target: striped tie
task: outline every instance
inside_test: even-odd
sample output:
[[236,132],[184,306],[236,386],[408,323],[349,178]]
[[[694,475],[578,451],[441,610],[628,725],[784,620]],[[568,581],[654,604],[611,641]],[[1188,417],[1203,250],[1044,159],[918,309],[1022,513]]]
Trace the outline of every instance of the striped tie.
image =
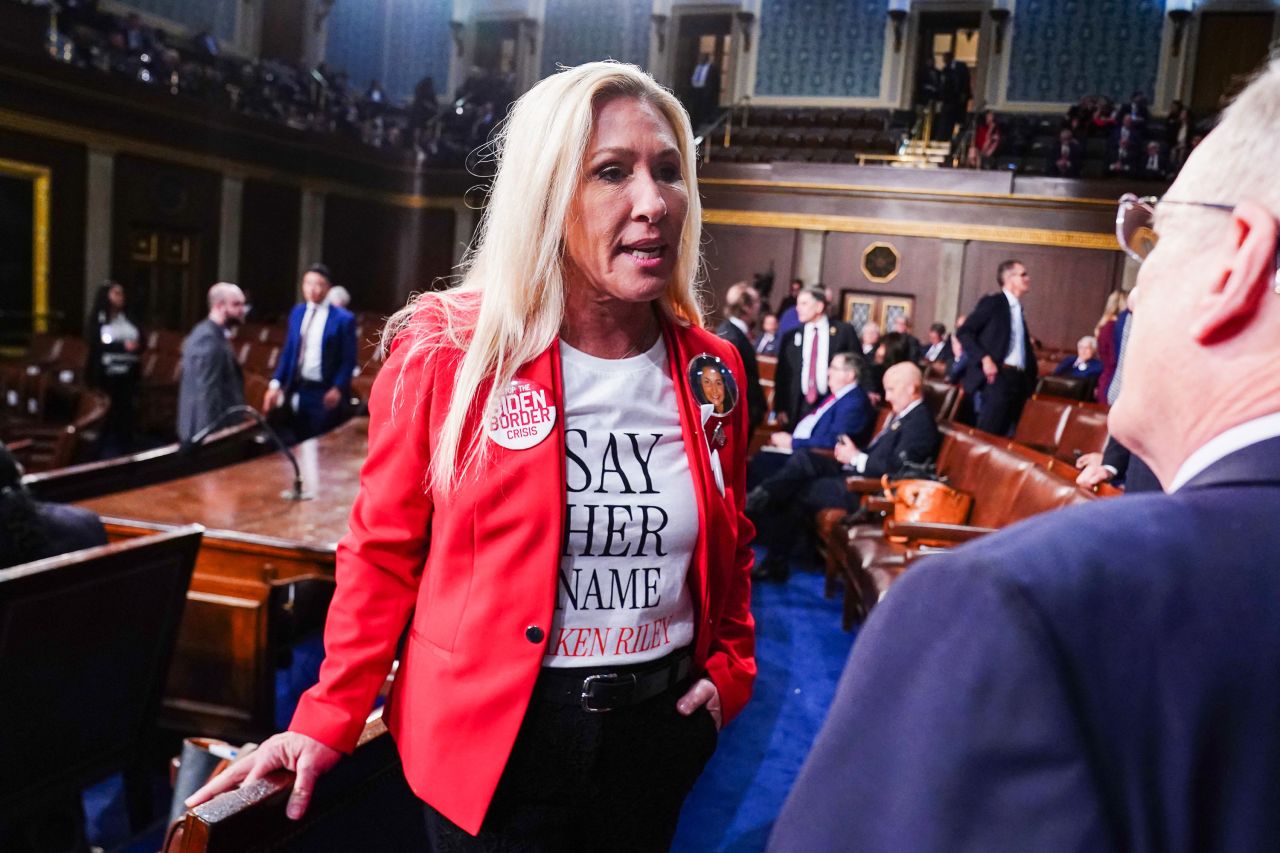
[[1126,351],[1133,319],[1131,313],[1125,323],[1122,331],[1116,370],[1111,382],[1107,389],[1106,398],[1108,405],[1114,405],[1120,393]]

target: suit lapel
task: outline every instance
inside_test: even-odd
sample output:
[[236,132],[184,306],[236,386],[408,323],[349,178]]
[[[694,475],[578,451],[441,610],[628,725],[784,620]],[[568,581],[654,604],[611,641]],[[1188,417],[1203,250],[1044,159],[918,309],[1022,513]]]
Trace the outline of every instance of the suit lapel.
[[1234,452],[1214,463],[1187,482],[1184,489],[1272,483],[1280,483],[1280,437],[1263,440]]

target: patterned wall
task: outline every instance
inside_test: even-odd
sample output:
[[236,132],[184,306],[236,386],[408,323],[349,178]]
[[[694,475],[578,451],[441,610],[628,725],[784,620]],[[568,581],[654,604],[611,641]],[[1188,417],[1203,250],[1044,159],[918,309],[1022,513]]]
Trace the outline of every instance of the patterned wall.
[[208,29],[221,41],[228,43],[234,40],[236,32],[236,17],[238,0],[127,0],[127,4],[143,12],[165,18],[180,24],[195,32]]
[[886,3],[882,0],[762,0],[759,27],[759,53],[755,93],[759,95],[821,96],[874,98],[879,96],[885,37]]
[[402,101],[410,98],[417,83],[423,76],[432,75],[438,93],[445,94],[453,42],[449,26],[453,5],[452,0],[340,0],[334,6],[327,23],[326,64],[333,69],[345,69],[353,86],[362,90],[376,77],[393,100]]
[[1160,0],[1018,0],[1015,13],[1007,96],[1008,101],[1071,102],[1091,92],[1125,99],[1135,88],[1152,95],[1158,68],[1164,3]]
[[541,76],[553,74],[558,64],[570,66],[589,61],[611,58],[645,67],[648,62],[652,4],[646,0],[547,0],[542,57]]

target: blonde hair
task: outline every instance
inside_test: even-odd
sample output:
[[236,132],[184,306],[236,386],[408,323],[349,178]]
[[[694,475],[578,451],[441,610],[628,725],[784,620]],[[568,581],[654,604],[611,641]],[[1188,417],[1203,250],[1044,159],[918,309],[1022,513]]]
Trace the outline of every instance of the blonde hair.
[[1103,327],[1109,322],[1116,319],[1121,312],[1127,307],[1127,294],[1122,290],[1118,289],[1110,292],[1104,305],[1104,310],[1099,320],[1095,326],[1094,334],[1097,335]]
[[[492,144],[497,166],[475,241],[462,262],[459,283],[446,290],[418,294],[388,320],[381,339],[385,350],[398,335],[408,335],[409,356],[440,347],[466,350],[457,368],[448,412],[432,447],[428,486],[447,494],[478,466],[489,449],[479,429],[463,434],[468,418],[494,410],[517,370],[552,346],[563,324],[566,301],[565,231],[583,175],[584,162],[593,133],[595,107],[609,99],[628,96],[649,103],[666,118],[677,141],[682,177],[688,190],[688,206],[673,274],[656,306],[671,323],[701,325],[703,314],[699,296],[701,209],[696,183],[695,149],[689,118],[676,97],[636,66],[607,60],[565,69],[542,80],[516,102]],[[400,373],[393,394],[393,409],[402,398],[404,372]]]

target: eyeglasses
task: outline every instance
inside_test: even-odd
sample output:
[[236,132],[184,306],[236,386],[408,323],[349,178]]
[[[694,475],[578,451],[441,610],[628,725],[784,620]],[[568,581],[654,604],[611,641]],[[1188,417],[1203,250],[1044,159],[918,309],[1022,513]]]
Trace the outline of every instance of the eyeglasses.
[[1121,248],[1138,263],[1142,263],[1151,253],[1159,239],[1154,230],[1155,209],[1157,204],[1194,206],[1230,212],[1235,209],[1234,205],[1176,200],[1162,200],[1155,196],[1141,197],[1127,192],[1119,198],[1116,222],[1116,235]]

